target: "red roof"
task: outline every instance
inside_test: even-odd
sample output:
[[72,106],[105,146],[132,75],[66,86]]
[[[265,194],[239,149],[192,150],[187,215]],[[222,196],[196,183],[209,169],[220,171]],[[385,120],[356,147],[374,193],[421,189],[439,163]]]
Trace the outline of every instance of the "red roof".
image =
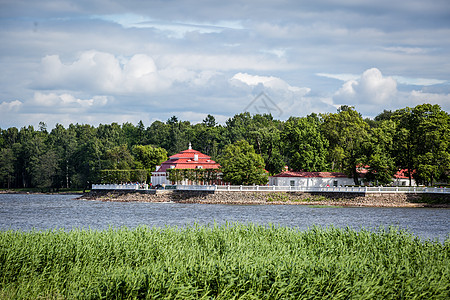
[[346,174],[338,172],[307,172],[301,171],[299,172],[288,171],[272,176],[273,177],[295,177],[314,178],[318,177],[321,178],[349,178]]
[[157,172],[165,172],[169,169],[216,169],[221,166],[213,160],[208,156],[196,150],[190,148],[174,155],[170,156],[168,160],[162,163],[160,167]]
[[[399,179],[409,179],[408,172],[409,172],[408,169],[402,169],[398,171],[394,176],[394,178]],[[415,173],[415,171],[413,170],[411,175]]]

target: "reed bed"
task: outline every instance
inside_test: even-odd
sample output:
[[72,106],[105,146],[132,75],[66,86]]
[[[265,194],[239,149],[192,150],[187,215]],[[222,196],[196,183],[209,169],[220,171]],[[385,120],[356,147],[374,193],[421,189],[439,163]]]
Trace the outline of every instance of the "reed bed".
[[222,225],[152,228],[143,226],[134,229],[117,228],[101,231],[92,230],[11,231],[0,232],[0,299],[450,299],[450,238],[443,242],[433,241],[423,241],[406,232],[395,229],[361,230],[313,227],[305,231],[282,227],[235,224]]

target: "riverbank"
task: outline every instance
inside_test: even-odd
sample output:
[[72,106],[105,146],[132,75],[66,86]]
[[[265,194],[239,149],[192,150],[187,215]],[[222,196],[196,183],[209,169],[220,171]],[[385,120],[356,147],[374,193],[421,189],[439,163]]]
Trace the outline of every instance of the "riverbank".
[[143,192],[137,191],[103,191],[97,190],[85,194],[78,199],[104,201],[127,202],[166,202],[189,203],[212,204],[257,205],[314,205],[337,206],[372,207],[419,207],[450,208],[450,195],[418,194],[369,194],[347,193],[315,193],[293,192],[218,192],[192,191],[163,190]]

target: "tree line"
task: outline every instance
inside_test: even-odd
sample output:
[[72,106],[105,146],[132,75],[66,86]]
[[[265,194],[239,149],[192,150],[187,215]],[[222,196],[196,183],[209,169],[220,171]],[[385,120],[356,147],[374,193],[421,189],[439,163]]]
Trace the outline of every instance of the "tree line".
[[[285,121],[275,119],[269,114],[240,113],[230,118],[222,125],[217,123],[213,115],[208,115],[201,123],[195,124],[172,117],[165,122],[156,121],[146,128],[141,120],[136,126],[130,123],[101,124],[96,127],[86,124],[71,124],[66,128],[59,123],[50,131],[42,121],[36,129],[32,126],[17,128],[0,129],[0,188],[36,187],[41,189],[86,188],[114,173],[129,174],[124,179],[148,180],[151,171],[169,156],[186,149],[190,141],[193,148],[207,154],[224,166],[239,160],[242,168],[255,168],[255,161],[271,174],[275,174],[283,170],[286,165],[293,171],[337,171],[345,173],[354,178],[355,184],[360,183],[359,167],[368,169],[364,180],[377,184],[389,184],[394,174],[400,169],[408,170],[407,174],[421,184],[431,185],[440,182],[448,182],[450,175],[450,115],[438,105],[423,104],[412,108],[408,107],[393,111],[384,111],[372,119],[364,118],[352,106],[341,106],[335,113],[313,114],[303,117],[291,117]],[[250,183],[251,176],[247,174],[245,179],[231,174],[230,179]]]

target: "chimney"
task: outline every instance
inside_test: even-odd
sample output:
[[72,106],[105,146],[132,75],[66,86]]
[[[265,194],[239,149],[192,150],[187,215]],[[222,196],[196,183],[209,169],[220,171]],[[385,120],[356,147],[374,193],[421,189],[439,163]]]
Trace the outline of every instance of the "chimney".
[[198,161],[198,154],[194,154],[194,161]]

